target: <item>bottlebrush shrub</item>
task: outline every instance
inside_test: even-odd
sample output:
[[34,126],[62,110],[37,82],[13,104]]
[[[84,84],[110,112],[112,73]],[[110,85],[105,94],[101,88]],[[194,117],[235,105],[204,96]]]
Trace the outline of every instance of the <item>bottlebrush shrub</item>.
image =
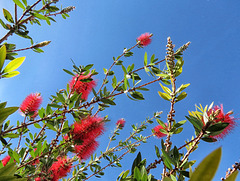
[[[161,180],[165,181],[188,180],[194,181],[205,180],[212,180],[221,159],[221,148],[217,149],[204,159],[194,171],[191,170],[196,162],[189,157],[198,147],[201,141],[211,142],[220,141],[232,131],[237,124],[231,112],[224,113],[222,105],[196,106],[197,110],[189,112],[184,121],[175,120],[175,104],[179,104],[187,95],[186,91],[189,84],[177,82],[176,78],[183,73],[183,53],[189,47],[190,41],[175,51],[171,38],[167,38],[166,55],[160,60],[154,55],[144,54],[143,67],[135,67],[134,63],[130,62],[127,58],[134,55],[134,49],[149,46],[153,38],[151,33],[144,33],[137,38],[136,44],[129,48],[125,48],[119,56],[113,57],[113,61],[109,68],[104,68],[104,77],[102,81],[98,81],[98,86],[94,76],[98,74],[93,64],[77,66],[73,64],[73,71],[63,69],[70,77],[70,83],[50,97],[50,102],[39,109],[42,99],[39,93],[29,94],[20,106],[20,112],[25,116],[16,122],[7,120],[8,116],[16,112],[19,107],[6,107],[7,102],[0,103],[0,140],[3,145],[1,149],[2,161],[0,165],[0,180],[38,181],[77,180],[96,180],[96,177],[102,178],[108,168],[121,167],[121,162],[125,155],[136,152],[139,145],[155,137],[162,140],[155,146],[149,144],[144,148],[156,150],[155,161],[143,159],[142,154],[138,153],[130,169],[123,168],[123,172],[117,177],[117,181],[125,181],[129,180],[140,181],[152,181]],[[41,48],[51,42],[45,41],[17,51],[15,44],[9,44],[5,41],[11,35],[17,34],[25,38],[33,40],[28,36],[27,23],[40,24],[40,20],[45,20],[49,25],[55,16],[61,14],[64,18],[75,8],[71,6],[63,9],[57,6],[59,0],[49,1],[37,1],[32,5],[25,1],[14,0],[14,5],[25,10],[17,22],[8,10],[3,9],[5,20],[1,20],[1,24],[8,32],[0,41],[0,72],[1,78],[10,78],[20,73],[14,70],[23,62],[23,58],[18,59],[15,52],[30,49],[41,53]],[[124,119],[117,120],[110,120],[112,112],[108,118],[105,110],[116,105],[115,99],[124,94],[133,101],[144,101],[144,91],[148,91],[152,84],[160,82],[158,94],[171,109],[166,116],[160,117],[163,112],[156,112],[149,118],[139,123],[131,125],[133,129],[125,139],[119,141],[118,136],[126,127]],[[171,139],[183,131],[184,125],[187,121],[193,125],[193,137],[188,140],[176,143]],[[110,126],[105,122],[112,121],[116,122],[115,127],[109,138],[107,148],[100,151],[96,150],[103,140],[98,140]],[[236,180],[240,163],[236,162],[223,179],[230,180]],[[142,70],[153,78],[149,81],[145,81],[145,77],[141,72]],[[154,168],[163,172],[154,176],[150,173]],[[5,59],[13,60],[2,70]],[[153,124],[152,134],[148,135],[146,130],[151,130],[151,124]],[[15,18],[18,18],[18,8],[15,8]],[[43,2],[43,8],[40,7],[39,2]],[[7,21],[13,25],[7,24],[3,21]]]

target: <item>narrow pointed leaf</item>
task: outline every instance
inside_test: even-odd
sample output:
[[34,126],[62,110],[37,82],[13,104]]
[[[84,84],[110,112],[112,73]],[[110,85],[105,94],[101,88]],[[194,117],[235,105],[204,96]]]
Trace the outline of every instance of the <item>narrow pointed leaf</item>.
[[14,23],[11,13],[7,10],[3,8],[3,12],[5,19],[11,23]]
[[12,114],[16,111],[17,111],[19,107],[6,107],[8,108],[1,109],[0,112],[0,126],[4,120],[7,119],[8,116]]
[[0,49],[0,71],[1,71],[5,61],[6,57],[6,47],[4,44]]
[[10,78],[18,75],[19,74],[21,73],[18,71],[11,71],[13,72],[9,72],[7,73],[2,75],[3,78]]
[[182,92],[176,99],[176,103],[177,102],[183,99],[187,96],[187,93],[186,92]]
[[17,58],[8,63],[6,67],[4,68],[3,73],[7,73],[13,71],[19,67],[23,62],[25,59],[25,57],[21,57]]
[[25,9],[24,5],[19,1],[21,0],[13,0],[15,4],[24,10],[25,10]]
[[171,90],[167,87],[164,86],[160,83],[159,83],[165,93],[166,92],[168,94],[172,93],[171,92]]
[[73,76],[75,76],[71,71],[64,69],[62,70],[69,74]]
[[147,66],[147,52],[145,52],[144,59],[144,66]]
[[166,100],[168,101],[172,98],[171,97],[169,94],[160,92],[159,90],[158,92],[160,96],[161,97]]

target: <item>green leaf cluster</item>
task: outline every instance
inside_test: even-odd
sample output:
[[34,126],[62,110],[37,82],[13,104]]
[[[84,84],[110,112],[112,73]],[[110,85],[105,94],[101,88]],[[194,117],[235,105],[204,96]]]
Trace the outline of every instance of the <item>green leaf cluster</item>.
[[19,73],[20,72],[15,70],[24,62],[25,58],[26,57],[22,57],[16,58],[8,63],[3,70],[3,66],[5,62],[7,53],[6,55],[6,47],[4,44],[0,49],[0,78],[10,78],[15,76],[19,74]]

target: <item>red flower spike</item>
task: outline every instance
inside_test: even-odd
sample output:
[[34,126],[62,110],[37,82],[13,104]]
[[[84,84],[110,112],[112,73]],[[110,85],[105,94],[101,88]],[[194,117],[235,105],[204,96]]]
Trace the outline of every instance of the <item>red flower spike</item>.
[[87,139],[83,140],[83,141],[82,145],[76,145],[75,147],[75,151],[74,151],[80,159],[86,160],[87,159],[94,153],[98,146],[99,145],[97,141],[93,139]]
[[152,34],[148,33],[145,33],[141,35],[136,39],[141,42],[139,44],[142,46],[146,46],[150,44],[152,40],[151,39]]
[[39,107],[42,102],[42,96],[41,98],[40,93],[33,93],[29,95],[25,98],[20,107],[20,111],[23,115],[27,115],[27,114],[31,113],[36,116],[37,111]]
[[[161,138],[167,135],[163,133],[159,130],[164,129],[161,125],[157,125],[157,126],[153,128],[154,132],[154,134],[157,138]],[[167,126],[167,125],[165,122],[166,126]]]
[[70,88],[72,91],[76,91],[78,94],[82,93],[82,97],[81,98],[85,100],[87,100],[89,94],[96,85],[96,81],[94,80],[93,80],[89,82],[83,82],[80,80],[87,79],[91,78],[91,75],[90,74],[85,76],[83,75],[75,75],[71,80],[69,83]]
[[229,125],[218,135],[212,136],[212,137],[217,139],[220,138],[222,139],[223,138],[233,130],[236,125],[235,118],[231,116],[230,116],[233,112],[231,111],[226,114],[224,114],[223,109],[223,105],[220,106],[222,107],[216,106],[212,109],[211,108],[208,112],[208,117],[211,113],[212,114],[217,111],[220,113],[214,117],[216,118],[212,121],[215,122],[212,124],[217,123],[229,123]]
[[8,154],[7,156],[3,158],[2,163],[4,167],[7,163],[8,163],[11,158]]
[[38,177],[34,179],[36,180],[34,181],[48,181],[44,178]]
[[90,139],[94,139],[101,135],[105,129],[104,127],[104,123],[102,118],[98,117],[93,117],[89,116],[79,122],[75,122],[73,125],[74,128],[73,129],[70,133],[72,135],[73,139],[77,141],[77,140]]
[[69,172],[71,171],[72,165],[73,164],[69,163],[69,159],[62,157],[64,158],[59,157],[57,161],[53,163],[49,170],[50,171],[52,172],[52,176],[51,174],[52,179],[50,180],[55,181],[56,181],[61,178],[66,177]]
[[122,129],[125,125],[125,121],[126,123],[125,119],[121,118],[123,119],[118,120],[116,123],[116,125],[120,128],[118,129]]

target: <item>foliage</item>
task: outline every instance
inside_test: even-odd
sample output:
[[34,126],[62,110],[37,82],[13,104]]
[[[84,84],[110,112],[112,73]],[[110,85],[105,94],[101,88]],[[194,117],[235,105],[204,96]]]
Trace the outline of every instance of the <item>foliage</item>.
[[[39,109],[42,98],[39,93],[32,94],[25,99],[20,107],[21,113],[25,118],[14,125],[10,125],[9,116],[17,111],[19,107],[6,107],[7,102],[0,103],[0,140],[3,147],[0,154],[8,154],[9,157],[0,163],[0,180],[57,180],[61,179],[68,180],[88,180],[94,176],[100,178],[104,175],[105,171],[108,167],[121,167],[121,161],[127,153],[136,153],[138,146],[154,136],[161,139],[161,144],[155,146],[156,160],[147,166],[147,159],[143,159],[140,151],[133,162],[131,170],[125,170],[117,177],[117,181],[154,181],[158,180],[149,172],[161,164],[163,169],[161,180],[165,181],[188,180],[193,181],[202,180],[212,180],[220,162],[221,156],[221,147],[211,153],[192,171],[196,161],[189,158],[190,154],[196,151],[201,141],[212,143],[225,136],[235,125],[235,119],[231,116],[233,112],[223,113],[223,106],[196,106],[196,111],[190,111],[185,120],[175,121],[175,103],[179,104],[183,99],[187,98],[187,90],[189,83],[176,84],[176,78],[182,74],[184,62],[182,53],[188,48],[190,41],[175,51],[171,38],[167,38],[167,55],[161,60],[145,52],[143,59],[143,67],[136,68],[134,64],[125,65],[129,62],[124,60],[134,55],[133,48],[143,48],[151,43],[152,34],[145,33],[137,38],[136,44],[129,48],[125,48],[122,54],[113,58],[113,62],[108,69],[103,67],[104,79],[97,90],[94,76],[99,74],[92,64],[78,66],[74,64],[72,70],[63,69],[66,74],[72,75],[72,80],[62,89],[50,97],[51,102]],[[25,0],[12,0],[15,10],[14,15],[3,7],[3,13],[5,20],[0,19],[0,23],[7,32],[0,40],[0,78],[12,78],[20,73],[16,70],[24,61],[26,57],[17,57],[17,52],[31,49],[38,53],[44,52],[41,48],[48,45],[51,41],[45,41],[35,44],[32,37],[30,37],[27,23],[39,25],[44,21],[49,25],[55,21],[54,16],[61,15],[65,20],[69,13],[74,9],[73,5],[62,9],[58,5],[58,0],[38,0],[31,5]],[[165,123],[160,118],[161,112],[155,112],[151,118],[147,118],[139,124],[133,124],[131,134],[124,140],[117,140],[121,130],[125,127],[125,122],[124,118],[118,121],[107,146],[106,150],[97,155],[95,151],[99,144],[97,138],[105,132],[105,123],[109,120],[107,115],[103,118],[98,116],[98,113],[117,105],[116,100],[119,95],[125,94],[130,100],[139,101],[144,101],[144,91],[151,91],[146,87],[156,82],[160,84],[158,94],[163,99],[171,106]],[[172,137],[181,133],[187,121],[193,125],[195,136],[178,147],[171,141]],[[16,44],[7,42],[8,36],[17,35],[31,41],[29,47],[16,49]],[[226,174],[226,181],[236,180],[240,163],[236,163],[234,167]],[[146,136],[142,135],[154,121],[158,124],[152,131],[151,135]],[[139,71],[144,71],[153,79],[147,82]],[[122,72],[122,76],[118,76],[112,68],[116,66],[118,72]],[[52,132],[54,136],[50,137],[46,134],[46,130]],[[37,129],[37,133],[32,132],[31,124]],[[11,141],[15,139],[19,143],[13,146]],[[20,8],[22,12],[21,17],[17,14]],[[165,64],[164,68],[160,69],[159,64]],[[90,100],[89,97],[91,91],[94,95]],[[66,177],[69,171],[72,176]],[[115,146],[111,146],[114,142]]]

